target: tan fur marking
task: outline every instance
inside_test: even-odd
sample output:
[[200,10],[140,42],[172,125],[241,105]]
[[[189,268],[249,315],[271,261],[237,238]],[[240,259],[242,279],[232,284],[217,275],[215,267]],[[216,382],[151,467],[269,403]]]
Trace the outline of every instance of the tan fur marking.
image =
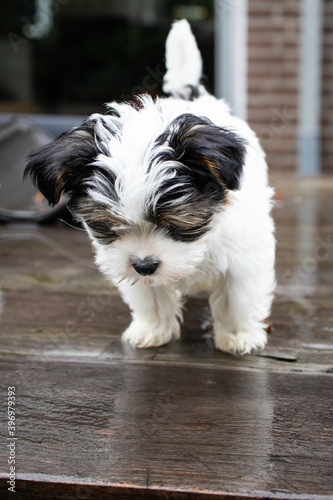
[[59,171],[57,176],[55,180],[55,199],[56,203],[58,203],[60,198],[61,191],[63,187],[64,183],[64,177],[68,167],[64,166]]
[[227,189],[226,185],[224,183],[220,177],[219,172],[219,168],[210,158],[202,156],[201,158],[213,175],[217,181],[223,188]]

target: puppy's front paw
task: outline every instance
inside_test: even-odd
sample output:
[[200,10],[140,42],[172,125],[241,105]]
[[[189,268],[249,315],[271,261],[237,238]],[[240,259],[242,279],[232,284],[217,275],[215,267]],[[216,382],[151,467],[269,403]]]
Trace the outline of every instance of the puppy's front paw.
[[249,354],[252,352],[264,349],[267,342],[267,335],[265,331],[259,328],[254,330],[236,333],[229,333],[215,327],[215,335],[214,340],[216,348],[222,351],[235,355],[242,355]]
[[173,337],[177,340],[180,336],[180,326],[177,320],[170,324],[154,324],[144,321],[138,320],[134,320],[123,334],[122,339],[123,342],[128,342],[132,347],[137,348],[157,347],[166,344],[171,341]]

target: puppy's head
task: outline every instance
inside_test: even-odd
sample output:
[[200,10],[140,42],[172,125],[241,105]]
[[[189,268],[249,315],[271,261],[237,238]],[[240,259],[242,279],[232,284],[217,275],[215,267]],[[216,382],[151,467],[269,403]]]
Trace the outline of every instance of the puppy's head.
[[159,107],[154,108],[155,115],[150,117],[152,105],[140,110],[131,108],[124,113],[114,111],[112,115],[93,115],[80,126],[66,132],[54,141],[31,153],[28,158],[25,175],[30,176],[51,205],[57,204],[62,194],[68,195],[70,211],[87,229],[96,251],[96,260],[104,274],[115,282],[127,279],[131,282],[142,281],[149,285],[158,285],[184,278],[192,274],[203,259],[205,254],[207,235],[212,225],[215,214],[220,213],[227,202],[229,191],[239,189],[241,180],[246,151],[245,142],[233,132],[214,125],[208,119],[188,114],[182,114],[166,125]]

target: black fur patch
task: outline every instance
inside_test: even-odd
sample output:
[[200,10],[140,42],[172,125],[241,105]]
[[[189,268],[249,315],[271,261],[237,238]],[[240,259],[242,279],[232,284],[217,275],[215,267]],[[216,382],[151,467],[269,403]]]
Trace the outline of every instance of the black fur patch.
[[[87,224],[95,238],[102,244],[109,244],[115,241],[119,236],[117,230],[120,226],[126,226],[127,222],[118,214],[111,212],[108,206],[95,200],[87,194],[87,189],[90,183],[84,183],[68,203],[69,210],[78,221],[83,221]],[[119,200],[114,187],[115,181],[115,176],[113,172],[107,169],[103,170],[100,166],[90,187],[94,187],[96,181],[98,184],[98,192],[103,195],[106,199],[113,200]],[[102,179],[104,183],[97,182]]]
[[156,161],[165,161],[178,162],[174,168],[177,174],[173,179],[163,184],[157,194],[158,202],[147,207],[148,219],[166,230],[173,239],[179,241],[193,241],[201,237],[208,231],[213,215],[222,209],[227,197],[228,190],[234,190],[239,189],[244,165],[246,149],[244,140],[234,133],[220,127],[215,126],[210,120],[189,114],[183,114],[172,122],[165,132],[156,139],[156,146],[168,146],[170,149],[156,155],[153,159],[151,169]]
[[[30,176],[34,183],[52,206],[58,203],[62,193],[70,195],[75,194],[81,189],[83,181],[89,179],[97,168],[91,165],[99,154],[109,155],[106,145],[96,131],[96,119],[89,119],[84,121],[80,127],[76,127],[62,134],[55,140],[31,152],[28,156],[24,176]],[[107,120],[100,116],[101,121],[110,136],[115,132],[107,126]]]
[[96,203],[88,197],[87,196],[73,200],[69,204],[69,209],[79,221],[84,220],[93,235],[99,243],[107,245],[112,243],[118,239],[117,226],[121,225],[119,220],[115,217],[113,217],[104,205]]
[[196,86],[191,85],[187,85],[187,89],[188,87],[190,90],[190,94],[187,100],[193,101],[199,97],[199,88]]
[[[156,145],[160,146],[164,144],[168,145],[172,151],[161,154],[160,161],[168,160],[179,161],[190,168],[194,178],[199,178],[203,175],[213,174],[219,184],[228,189],[233,190],[239,189],[241,181],[245,159],[246,149],[246,141],[242,138],[233,132],[215,125],[207,118],[199,117],[189,114],[183,114],[174,120],[169,126],[166,131],[159,136],[156,141]],[[209,167],[214,165],[214,171]]]
[[149,221],[164,229],[175,241],[193,241],[201,237],[208,231],[210,223],[214,213],[222,207],[227,191],[220,188],[217,182],[210,178],[212,177],[203,175],[193,180],[188,167],[185,166],[177,168],[177,176],[173,179],[162,184],[156,195],[159,201],[153,200],[147,208],[147,217]]

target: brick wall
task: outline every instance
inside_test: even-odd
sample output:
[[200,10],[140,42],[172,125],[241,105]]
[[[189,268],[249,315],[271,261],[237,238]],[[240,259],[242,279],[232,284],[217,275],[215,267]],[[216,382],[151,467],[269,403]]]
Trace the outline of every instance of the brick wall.
[[248,52],[248,121],[257,133],[266,152],[269,169],[295,171],[297,167],[297,141],[298,95],[299,48],[300,38],[300,0],[248,0],[249,11]]
[[323,64],[322,87],[322,167],[324,172],[329,173],[333,173],[333,0],[325,0],[324,3],[323,48]]
[[[257,133],[266,152],[270,169],[295,171],[297,167],[297,138],[300,48],[300,14],[301,0],[248,0],[249,12],[248,53],[248,121]],[[324,173],[333,173],[333,0],[323,0],[324,11],[323,16],[323,41],[321,94],[321,135],[322,169]]]

